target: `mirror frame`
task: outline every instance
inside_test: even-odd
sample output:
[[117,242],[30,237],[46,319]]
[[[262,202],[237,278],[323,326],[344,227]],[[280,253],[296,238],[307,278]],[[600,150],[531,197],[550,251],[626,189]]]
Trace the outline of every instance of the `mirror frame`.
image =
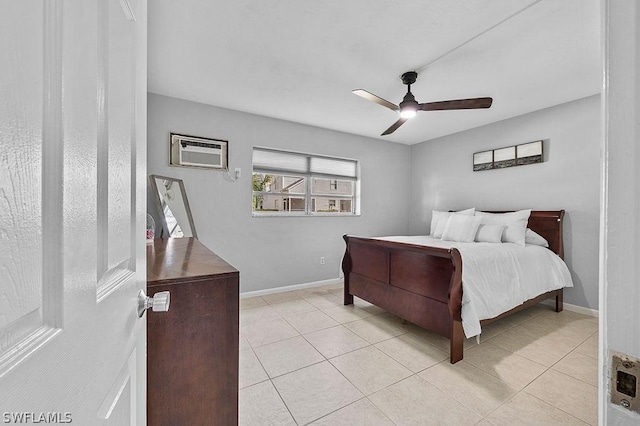
[[160,217],[162,228],[161,238],[175,238],[170,235],[166,218],[163,212],[162,201],[160,198],[158,188],[156,182],[156,178],[160,179],[173,181],[178,183],[184,203],[187,216],[191,229],[193,238],[198,239],[195,226],[183,181],[184,180],[175,178],[152,174],[149,177],[152,189],[154,192],[154,197],[157,210]]

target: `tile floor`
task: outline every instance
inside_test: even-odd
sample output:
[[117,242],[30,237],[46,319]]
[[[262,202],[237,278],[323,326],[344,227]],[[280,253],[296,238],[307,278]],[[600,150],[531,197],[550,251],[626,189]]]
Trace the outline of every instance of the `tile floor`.
[[598,323],[596,318],[567,311],[557,314],[549,306],[539,305],[484,327],[481,345],[470,339],[465,342],[464,360],[452,366],[448,359],[449,340],[410,324],[402,324],[400,319],[360,299],[350,306],[342,305],[342,285],[331,285],[241,300],[240,326],[240,425],[415,425],[442,424],[469,425],[597,425],[597,349]]

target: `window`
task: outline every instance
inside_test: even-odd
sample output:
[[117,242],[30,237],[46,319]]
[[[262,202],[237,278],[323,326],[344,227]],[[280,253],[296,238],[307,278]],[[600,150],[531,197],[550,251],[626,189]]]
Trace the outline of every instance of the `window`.
[[253,148],[253,172],[252,211],[254,215],[356,215],[357,161],[331,157],[274,150],[263,148]]

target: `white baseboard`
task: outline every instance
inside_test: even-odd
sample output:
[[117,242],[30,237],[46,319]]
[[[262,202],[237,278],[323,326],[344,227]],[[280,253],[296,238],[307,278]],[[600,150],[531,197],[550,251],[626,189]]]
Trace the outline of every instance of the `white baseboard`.
[[[563,308],[570,311],[591,316],[595,317],[599,317],[599,311],[594,309],[586,308],[581,306],[565,303],[563,303]],[[555,307],[555,300],[545,300],[539,303]]]
[[[293,285],[261,290],[240,293],[240,299],[285,292],[334,284],[338,284],[343,282],[343,277],[325,280]],[[599,311],[594,309],[587,308],[580,306],[567,303],[563,303],[564,309],[570,311],[595,317],[599,317]],[[551,306],[555,306],[555,300],[545,300],[539,303]]]
[[261,290],[256,291],[244,292],[240,293],[240,299],[246,298],[286,292],[290,291],[323,286],[325,285],[338,284],[343,282],[343,278],[334,278],[331,279],[307,283],[292,285]]

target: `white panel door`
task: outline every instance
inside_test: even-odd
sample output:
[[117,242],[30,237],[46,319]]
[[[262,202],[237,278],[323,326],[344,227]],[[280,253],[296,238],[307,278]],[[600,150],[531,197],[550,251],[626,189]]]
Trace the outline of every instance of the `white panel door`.
[[640,357],[640,236],[640,104],[640,3],[636,0],[603,0],[604,67],[603,120],[604,128],[601,211],[600,268],[600,279],[599,416],[599,425],[634,426],[640,424],[640,414],[611,402],[611,393],[617,389],[612,379],[618,376],[612,368],[612,351],[636,357]]
[[146,269],[144,228],[146,187],[146,0],[4,0],[0,5],[0,206],[0,417],[0,423],[70,423],[82,425],[105,424],[146,424],[145,316],[139,320],[136,312],[137,292],[145,287]]

